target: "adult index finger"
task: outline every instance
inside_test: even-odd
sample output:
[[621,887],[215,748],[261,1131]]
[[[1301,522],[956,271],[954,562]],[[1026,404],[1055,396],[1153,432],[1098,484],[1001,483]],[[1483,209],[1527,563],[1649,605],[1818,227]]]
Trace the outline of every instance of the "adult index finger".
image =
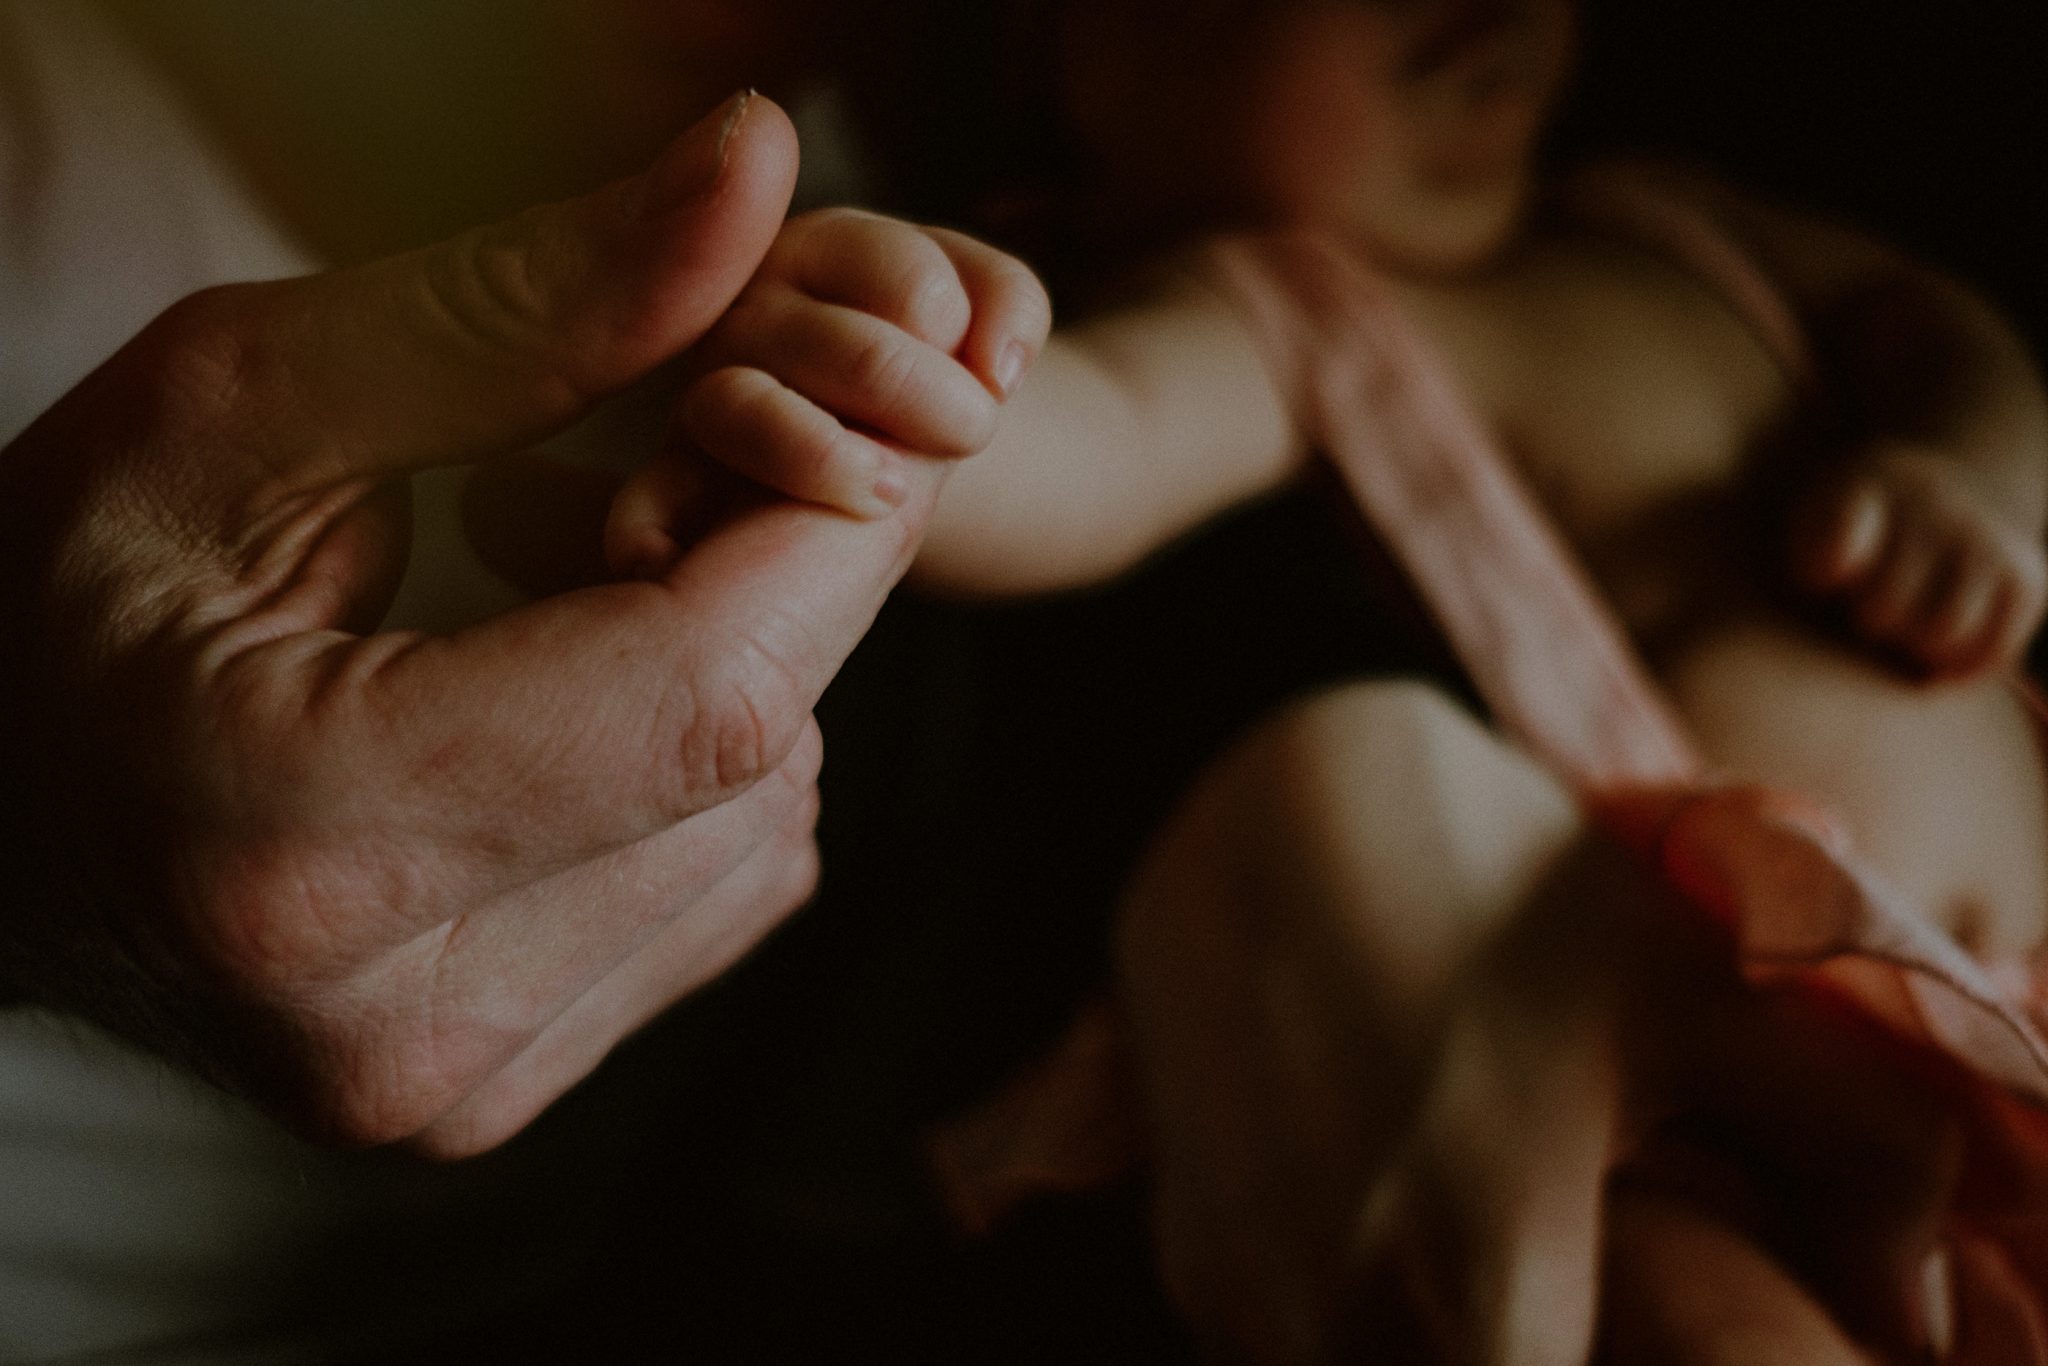
[[659,580],[596,587],[542,601],[445,638],[384,636],[335,644],[290,660],[293,721],[270,730],[300,754],[315,745],[311,767],[360,788],[362,756],[374,756],[380,807],[419,845],[412,862],[442,870],[437,903],[412,908],[425,921],[619,848],[731,799],[777,768],[805,731],[813,706],[909,563],[943,475],[935,465],[910,469],[907,504],[888,518],[862,523],[816,506],[778,501],[747,506],[689,547]]

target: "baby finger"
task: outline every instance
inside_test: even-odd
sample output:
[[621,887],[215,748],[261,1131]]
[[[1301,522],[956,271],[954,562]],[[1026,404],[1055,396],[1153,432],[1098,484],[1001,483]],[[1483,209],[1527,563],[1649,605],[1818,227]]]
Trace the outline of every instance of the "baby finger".
[[692,452],[671,451],[642,466],[614,493],[603,528],[603,560],[613,574],[630,579],[657,580],[663,577],[695,536],[707,527],[718,511],[721,471]]
[[815,299],[875,315],[947,354],[954,352],[968,333],[974,310],[970,295],[948,254],[927,230],[858,210],[833,208],[801,220],[794,265],[796,286]]
[[887,517],[905,502],[909,488],[901,456],[875,439],[849,429],[820,406],[764,371],[734,365],[702,377],[685,393],[680,414],[682,429],[713,459],[732,470],[787,495],[837,508],[854,516],[871,520]]
[[1847,591],[1877,571],[1885,544],[1891,535],[1893,514],[1890,500],[1882,485],[1867,478],[1843,484],[1832,484],[1806,503],[1794,524],[1793,564],[1798,581],[1815,593],[1830,595]]
[[945,352],[872,315],[845,306],[823,303],[791,292],[756,304],[747,351],[729,357],[732,363],[771,371],[786,386],[841,418],[922,454],[951,458],[978,453],[992,439],[998,418],[996,402],[973,375]]
[[1943,590],[1926,614],[1918,654],[1931,669],[1946,677],[1966,677],[1990,666],[1998,654],[1997,628],[2000,602],[2006,584],[1995,567],[1969,556],[1961,556],[1942,577]]
[[1942,566],[1944,546],[1925,526],[1900,517],[1893,509],[1890,533],[1879,550],[1870,573],[1854,590],[1853,618],[1864,636],[1873,642],[1911,646],[1911,630],[1918,607],[1926,600],[1933,581]]
[[999,400],[1009,398],[1044,347],[1052,324],[1051,303],[1037,275],[1015,258],[964,234],[935,228],[930,236],[950,259],[973,304],[972,326],[954,352]]
[[2022,659],[2040,628],[2048,596],[2039,577],[2020,573],[2008,577],[2003,584],[1994,616],[1994,624],[1988,633],[1989,646],[1987,668],[2014,664]]

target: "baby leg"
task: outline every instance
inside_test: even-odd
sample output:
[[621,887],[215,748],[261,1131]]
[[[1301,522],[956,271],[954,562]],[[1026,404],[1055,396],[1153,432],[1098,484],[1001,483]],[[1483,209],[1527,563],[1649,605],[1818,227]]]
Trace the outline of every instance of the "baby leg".
[[[1531,1058],[1507,1019],[1449,1033],[1475,1047],[1445,1045],[1451,1003],[1480,961],[1537,901],[1555,905],[1554,884],[1586,852],[1578,812],[1557,784],[1435,691],[1412,683],[1353,686],[1297,704],[1247,736],[1199,781],[1143,863],[1125,908],[1119,963],[1152,1118],[1160,1248],[1169,1289],[1200,1330],[1261,1362],[1337,1361],[1355,1298],[1360,1221],[1390,1210],[1372,1196],[1385,1166],[1413,1141],[1419,1123],[1509,1130],[1508,1144],[1544,1142],[1505,1114],[1451,1113],[1505,1079],[1549,1129],[1581,1132],[1570,1185],[1584,1195],[1595,1193],[1614,1096],[1595,1084],[1570,1099],[1532,1080],[1571,1051]],[[1572,1251],[1552,1263],[1589,1279],[1596,1198],[1571,1231]],[[1503,1339],[1472,1358],[1529,1361]],[[1470,1201],[1489,1198],[1477,1187],[1434,1194]],[[1518,1288],[1494,1285],[1505,1306]],[[1471,1062],[1488,1080],[1473,1089]]]
[[1602,1366],[1867,1366],[1871,1358],[1854,1346],[1818,1302],[1755,1242],[1732,1227],[1678,1201],[1651,1194],[1620,1193],[1609,1206],[1603,1290]]

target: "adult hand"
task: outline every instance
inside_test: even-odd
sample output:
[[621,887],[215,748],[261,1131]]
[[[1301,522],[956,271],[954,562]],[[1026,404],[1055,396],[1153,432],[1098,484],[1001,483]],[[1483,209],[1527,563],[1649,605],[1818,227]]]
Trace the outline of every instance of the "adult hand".
[[0,459],[0,610],[13,636],[1,670],[6,786],[21,794],[0,962],[14,994],[102,1022],[264,1103],[300,1129],[351,1142],[409,1139],[441,1155],[477,1152],[513,1134],[645,1019],[727,966],[809,893],[819,744],[810,709],[913,552],[936,476],[918,472],[901,510],[873,524],[786,502],[733,511],[653,578],[559,595],[447,638],[358,632],[375,621],[404,561],[403,476],[414,469],[510,452],[558,428],[694,343],[748,281],[780,227],[795,175],[794,131],[772,102],[741,97],[689,132],[645,175],[431,249],[332,275],[207,291],[175,306],[27,431]]

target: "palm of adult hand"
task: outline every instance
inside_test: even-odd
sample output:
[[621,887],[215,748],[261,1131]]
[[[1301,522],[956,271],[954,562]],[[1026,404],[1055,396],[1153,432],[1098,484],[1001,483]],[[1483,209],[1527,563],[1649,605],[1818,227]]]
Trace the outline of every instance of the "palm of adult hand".
[[745,283],[779,227],[794,171],[794,136],[774,106],[755,99],[706,120],[646,176],[426,252],[327,277],[211,291],[174,308],[23,436],[0,466],[19,652],[6,671],[11,753],[26,760],[24,849],[36,891],[5,931],[18,992],[121,1028],[328,1136],[473,1152],[512,1134],[648,1015],[726,965],[809,891],[818,747],[809,708],[908,558],[929,492],[876,528],[793,505],[757,505],[713,530],[657,581],[589,587],[447,637],[353,634],[394,580],[402,549],[389,481],[416,467],[495,454],[543,435],[695,341]]

